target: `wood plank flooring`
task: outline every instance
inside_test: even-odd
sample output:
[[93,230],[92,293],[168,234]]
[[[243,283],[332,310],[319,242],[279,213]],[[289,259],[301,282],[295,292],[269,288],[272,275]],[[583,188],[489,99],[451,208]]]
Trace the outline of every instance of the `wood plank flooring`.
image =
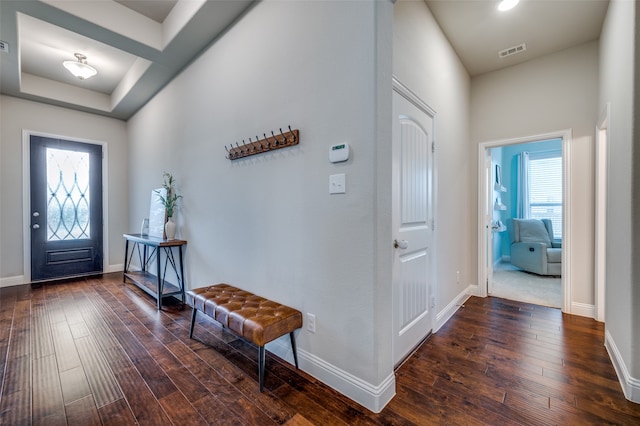
[[169,303],[158,313],[154,300],[131,284],[122,284],[121,273],[107,275],[33,287],[28,285],[0,289],[0,425],[134,425],[342,425],[429,425],[433,424],[474,425],[535,425],[640,424],[640,405],[626,401],[603,344],[603,325],[587,318],[565,315],[558,310],[494,298],[471,298],[442,329],[428,339],[396,373],[397,395],[381,413],[374,414],[267,352],[267,365],[264,394],[257,390],[257,348],[225,332],[213,321],[201,315],[192,340],[188,336],[190,309],[181,309],[180,303]]

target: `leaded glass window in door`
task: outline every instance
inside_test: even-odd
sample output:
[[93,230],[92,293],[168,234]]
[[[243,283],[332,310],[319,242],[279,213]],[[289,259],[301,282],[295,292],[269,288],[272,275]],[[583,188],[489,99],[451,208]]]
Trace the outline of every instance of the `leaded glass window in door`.
[[54,241],[86,239],[91,238],[90,196],[90,168],[89,153],[62,149],[46,148],[47,190],[47,241]]

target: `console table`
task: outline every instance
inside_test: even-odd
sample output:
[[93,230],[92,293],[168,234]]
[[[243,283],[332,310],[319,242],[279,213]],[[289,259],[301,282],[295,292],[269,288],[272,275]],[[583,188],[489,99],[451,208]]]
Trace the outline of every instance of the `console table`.
[[[123,282],[128,278],[145,292],[157,299],[157,309],[161,310],[163,297],[180,295],[183,305],[185,301],[185,288],[183,262],[183,248],[188,242],[184,240],[169,240],[137,234],[124,234],[125,242],[125,252]],[[130,271],[131,260],[136,252],[141,266],[141,271]],[[168,267],[174,272],[177,279],[177,285],[166,281]],[[148,266],[155,258],[156,270],[154,275],[148,270]],[[174,257],[173,248],[177,248],[178,254],[178,263]],[[161,253],[165,253],[163,265]],[[134,244],[129,251],[130,242]]]

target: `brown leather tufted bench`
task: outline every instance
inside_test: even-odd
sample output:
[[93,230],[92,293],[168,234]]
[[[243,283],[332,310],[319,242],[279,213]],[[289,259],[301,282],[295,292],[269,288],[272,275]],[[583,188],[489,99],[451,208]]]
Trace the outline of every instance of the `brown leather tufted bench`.
[[298,368],[297,354],[294,335],[293,331],[302,327],[302,315],[300,311],[256,295],[247,291],[225,284],[218,284],[207,287],[194,289],[187,292],[187,303],[193,307],[190,330],[190,338],[192,338],[195,321],[198,310],[203,312],[235,333],[259,346],[259,381],[260,391],[263,392],[263,383],[265,360],[264,345],[269,342],[289,333],[296,368]]

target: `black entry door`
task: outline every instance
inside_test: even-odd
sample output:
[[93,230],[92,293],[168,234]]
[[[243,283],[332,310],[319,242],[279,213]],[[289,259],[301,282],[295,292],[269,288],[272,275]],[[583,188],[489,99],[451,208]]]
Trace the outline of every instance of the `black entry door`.
[[102,146],[36,136],[30,136],[31,243],[31,273],[32,281],[47,280],[103,272],[102,168]]

